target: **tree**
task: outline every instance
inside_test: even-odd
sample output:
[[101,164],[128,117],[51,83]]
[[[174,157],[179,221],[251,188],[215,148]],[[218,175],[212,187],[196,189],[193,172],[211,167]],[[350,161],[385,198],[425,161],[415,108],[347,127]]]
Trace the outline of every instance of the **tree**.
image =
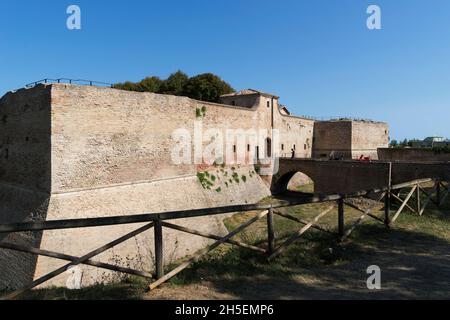
[[137,83],[129,82],[116,84],[114,88],[131,91],[150,92],[164,94],[168,94],[180,96],[186,96],[194,99],[212,102],[219,102],[221,95],[234,92],[233,88],[219,77],[210,73],[203,74],[190,78],[186,74],[181,71],[177,71],[169,76],[165,81],[157,77],[148,77]]
[[146,92],[159,93],[163,85],[163,81],[160,78],[156,77],[148,77],[140,81],[137,85],[137,91]]
[[398,147],[398,141],[394,139],[394,140],[391,141],[390,146],[390,147],[394,148]]
[[137,89],[137,85],[135,83],[128,81],[124,83],[115,84],[114,87],[114,88],[123,90],[132,91],[138,91]]
[[167,94],[175,95],[179,96],[183,94],[185,86],[186,86],[189,80],[189,78],[186,74],[181,71],[177,71],[177,72],[170,75],[167,80],[164,81],[161,87],[160,92],[160,93]]
[[400,144],[400,146],[404,148],[407,147],[408,147],[408,140],[405,138]]
[[215,102],[219,102],[221,95],[230,93],[234,91],[232,87],[227,83],[217,76],[213,74],[209,73],[205,73],[194,77],[189,79],[189,80],[185,87],[184,92],[185,95],[191,98],[204,101]]

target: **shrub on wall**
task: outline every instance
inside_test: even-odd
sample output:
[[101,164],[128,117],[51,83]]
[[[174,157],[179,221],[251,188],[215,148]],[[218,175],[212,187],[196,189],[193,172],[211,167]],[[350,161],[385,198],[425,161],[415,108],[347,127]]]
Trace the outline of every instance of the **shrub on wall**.
[[194,99],[205,101],[214,102],[219,102],[221,95],[230,93],[234,91],[229,84],[225,82],[217,76],[210,73],[200,75],[190,78],[185,87],[184,90],[185,95]]
[[130,91],[149,92],[163,94],[167,94],[179,96],[186,96],[193,99],[211,102],[219,102],[221,95],[234,92],[233,88],[219,77],[211,73],[200,74],[191,78],[181,71],[177,71],[164,80],[157,77],[148,77],[136,83],[128,81],[124,83],[119,83],[114,85],[115,88]]

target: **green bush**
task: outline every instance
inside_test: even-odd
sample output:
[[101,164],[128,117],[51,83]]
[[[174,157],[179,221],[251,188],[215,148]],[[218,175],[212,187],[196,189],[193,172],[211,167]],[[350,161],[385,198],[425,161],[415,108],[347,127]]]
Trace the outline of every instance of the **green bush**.
[[[115,88],[128,91],[149,92],[161,94],[167,94],[179,96],[186,96],[198,100],[212,102],[219,102],[221,94],[222,95],[234,92],[233,88],[219,77],[211,73],[200,74],[191,78],[181,71],[177,71],[164,80],[157,77],[148,77],[136,83],[128,81],[124,83],[119,83],[114,85]],[[200,111],[203,115],[207,109],[203,107]]]

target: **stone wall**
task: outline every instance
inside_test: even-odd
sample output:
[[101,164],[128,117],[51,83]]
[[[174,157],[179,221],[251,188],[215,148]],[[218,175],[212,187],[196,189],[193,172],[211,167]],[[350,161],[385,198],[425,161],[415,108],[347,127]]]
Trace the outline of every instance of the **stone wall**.
[[[264,158],[265,141],[251,141],[249,132],[278,129],[281,140],[272,142],[272,152],[289,157],[294,147],[297,158],[311,158],[314,144],[316,153],[334,149],[340,142],[343,150],[351,145],[351,123],[334,123],[314,125],[314,121],[281,114],[278,107],[278,98],[265,95],[241,97],[236,106],[202,102],[183,97],[123,91],[114,89],[57,84],[39,86],[7,95],[0,100],[0,213],[0,223],[128,215],[254,203],[270,194],[269,186],[256,174],[253,165],[237,165],[230,163],[224,167],[193,163],[175,164],[172,160],[172,152],[178,143],[172,133],[183,128],[194,140],[196,127],[202,127],[204,133],[209,130],[217,130],[225,136],[227,129],[240,129],[247,140],[244,146],[247,158],[254,156],[258,148]],[[0,236],[0,240],[26,244],[71,255],[79,256],[139,227],[139,225],[53,231]],[[0,289],[18,287],[62,265],[61,261],[0,250]],[[153,232],[147,232],[101,255],[98,260],[152,271]],[[166,259],[168,264],[203,247],[211,241],[170,231],[164,231]],[[224,234],[223,215],[182,220],[177,223],[212,233]],[[117,279],[117,274],[82,266],[83,286]],[[206,171],[211,172],[216,178],[212,186],[204,188],[196,174]],[[68,276],[64,274],[44,286],[64,286]],[[193,145],[189,149],[191,161],[197,155]],[[233,173],[240,178],[238,182],[228,180]],[[240,147],[235,137],[230,146]],[[204,148],[211,141],[207,139],[200,147]],[[233,147],[229,152],[235,157]]]
[[19,186],[28,189],[49,192],[51,183],[50,178],[51,173],[50,154],[50,100],[51,98],[50,87],[41,87],[31,90],[21,90],[16,93],[10,93],[4,96],[0,101],[0,183],[3,184]]
[[[51,95],[50,87],[41,87],[30,90],[22,89],[15,93],[9,93],[0,99],[0,223],[10,223],[24,221],[41,221],[45,219],[50,198],[51,182],[51,133],[50,119],[51,109],[50,105]],[[37,257],[31,255],[0,249],[0,289],[17,287],[33,280]],[[39,247],[42,233],[18,233],[14,234],[0,234],[0,241],[6,241]]]
[[280,157],[291,157],[292,153],[291,150],[294,149],[296,158],[312,158],[313,142],[314,121],[292,116],[282,115],[277,108],[275,119],[275,128],[280,130],[280,144],[278,147]]
[[[194,137],[194,122],[200,122],[204,132],[209,129],[219,129],[224,135],[227,129],[257,130],[262,129],[270,130],[272,119],[272,109],[267,107],[268,98],[261,97],[252,108],[235,107],[197,101],[183,97],[131,92],[104,88],[58,85],[53,85],[52,90],[52,184],[54,192],[89,187],[98,187],[129,182],[175,177],[188,174],[196,174],[196,167],[192,165],[172,165],[171,152],[175,144],[171,135],[177,129],[184,128]],[[290,156],[290,151],[295,145],[297,157],[311,157],[313,127],[314,121],[279,114],[277,105],[274,105],[274,128],[279,129],[281,136],[279,145],[272,147],[281,151],[282,144]],[[250,149],[249,154],[255,152],[256,145],[248,139]],[[204,114],[198,118],[197,110],[204,110]]]
[[[238,183],[228,184],[218,180],[214,189],[204,189],[196,175],[199,170],[221,171],[214,167],[198,166],[194,164],[176,165],[171,162],[171,151],[175,142],[171,139],[173,130],[183,127],[193,134],[194,122],[202,120],[205,129],[214,127],[251,129],[266,126],[271,117],[246,108],[236,108],[196,101],[187,98],[128,92],[111,89],[63,85],[39,86],[7,95],[1,102],[0,116],[5,122],[0,138],[8,149],[8,159],[15,160],[8,164],[6,157],[1,160],[5,168],[0,185],[0,223],[65,219],[164,212],[170,210],[182,210],[251,203],[255,203],[271,193],[252,166],[236,166],[233,173],[245,178]],[[52,231],[36,234],[11,235],[1,239],[35,246],[71,255],[81,255],[139,227],[139,225]],[[0,250],[0,289],[16,288],[62,265],[61,261]],[[152,270],[152,232],[148,232],[98,257],[100,261]],[[202,248],[211,241],[165,230],[166,262],[168,263]],[[175,221],[183,225],[216,234],[224,234],[223,215]],[[117,279],[117,274],[83,266],[83,285]],[[69,275],[65,274],[44,285],[64,286]],[[199,119],[197,109],[204,110],[204,115]]]
[[389,141],[389,129],[387,124],[382,122],[360,121],[352,121],[352,158],[357,159],[361,157],[369,157],[374,160],[378,159],[378,148],[388,147]]
[[271,183],[272,193],[277,194],[285,192],[291,185],[292,180],[299,172],[311,179],[314,185],[314,192],[318,194],[346,194],[376,188],[386,187],[389,183],[389,163],[366,161],[347,160],[339,161],[330,161],[314,159],[282,159],[280,162],[280,169],[278,173],[272,177]]
[[358,159],[362,156],[369,157],[374,160],[378,159],[377,149],[387,147],[389,142],[389,131],[387,123],[366,121],[340,120],[334,121],[319,121],[314,124],[314,143],[313,158],[327,158],[333,151],[344,155],[344,159]]
[[[105,188],[52,195],[47,213],[47,219],[78,218],[153,213],[251,203],[255,203],[270,193],[258,175],[249,176],[250,168],[236,169],[240,176],[244,175],[248,176],[246,183],[232,184],[227,188],[223,186],[223,191],[219,193],[214,190],[204,190],[196,176],[191,176]],[[62,251],[67,254],[80,256],[141,226],[141,224],[133,225],[53,231],[45,232],[42,238],[41,246],[49,250]],[[150,230],[99,256],[100,261],[148,271],[153,271],[154,243],[153,231]],[[164,228],[164,243],[165,263],[170,264],[182,257],[191,255],[212,242],[204,238],[190,235]],[[227,215],[213,216],[175,220],[170,222],[201,231],[225,236],[226,232],[222,221]],[[83,285],[91,285],[101,281],[118,280],[118,275],[101,269],[82,266],[83,274]],[[35,278],[61,266],[64,262],[41,258],[37,261]],[[62,275],[48,284],[64,286],[68,275]]]
[[314,129],[313,158],[328,158],[331,152],[335,151],[344,154],[345,158],[349,159],[352,158],[351,152],[352,144],[352,121],[319,121],[314,124]]
[[385,161],[450,161],[450,153],[441,152],[435,151],[429,149],[417,148],[379,148],[378,153],[379,159]]

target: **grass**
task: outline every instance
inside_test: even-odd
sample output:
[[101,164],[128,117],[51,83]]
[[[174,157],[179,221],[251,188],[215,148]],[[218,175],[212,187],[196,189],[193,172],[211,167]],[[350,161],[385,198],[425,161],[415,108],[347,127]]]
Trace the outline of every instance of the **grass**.
[[70,290],[63,288],[54,288],[33,290],[26,293],[20,299],[29,300],[138,300],[142,299],[143,294],[148,286],[148,281],[142,278],[135,276],[130,276],[121,282],[105,285],[101,284],[78,290]]
[[[319,273],[323,270],[333,268],[354,268],[353,262],[370,257],[371,253],[382,245],[390,246],[389,240],[409,251],[408,244],[411,239],[424,239],[423,244],[432,243],[434,239],[450,245],[450,205],[448,201],[440,211],[431,204],[421,217],[406,210],[401,214],[392,230],[388,229],[380,222],[370,218],[365,219],[362,226],[358,227],[346,242],[339,243],[333,235],[311,229],[298,241],[293,244],[280,256],[271,263],[267,263],[266,256],[238,247],[223,245],[169,281],[165,288],[182,288],[191,286],[203,281],[215,283],[223,282],[223,279],[234,279],[249,278],[262,275],[276,279],[290,279],[299,278],[307,269]],[[144,292],[147,282],[141,279],[132,277],[121,283],[108,285],[100,285],[78,291],[71,291],[64,289],[37,290],[26,294],[24,299],[141,299],[145,297]],[[235,239],[265,248],[267,244],[267,228],[265,219],[261,219],[239,234]],[[329,207],[331,203],[311,204],[281,209],[286,213],[309,221]],[[274,221],[277,246],[281,244],[291,235],[299,230],[302,225],[275,215]],[[237,214],[223,221],[230,231],[256,215],[256,211],[243,214]],[[336,208],[319,221],[319,225],[331,231],[337,231],[337,210]],[[356,210],[346,206],[345,211],[346,225],[350,227],[362,214]],[[233,290],[245,290],[245,283],[232,281]],[[373,213],[380,217],[384,217],[381,203]],[[313,186],[303,186],[300,191],[311,192]],[[399,207],[394,205],[393,210]]]

